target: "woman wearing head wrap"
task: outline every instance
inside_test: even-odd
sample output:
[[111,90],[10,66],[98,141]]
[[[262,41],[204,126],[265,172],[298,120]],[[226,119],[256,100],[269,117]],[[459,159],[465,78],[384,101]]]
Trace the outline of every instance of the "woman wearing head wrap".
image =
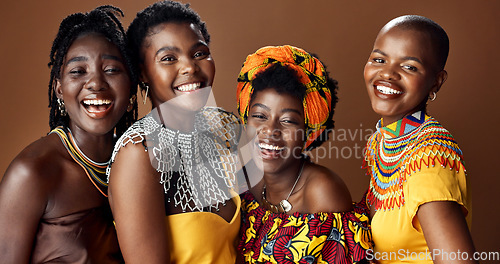
[[249,177],[262,172],[264,178],[242,195],[243,220],[239,248],[245,263],[282,263],[286,261],[297,263],[352,263],[365,259],[366,249],[371,248],[371,235],[366,216],[353,212],[351,197],[341,178],[327,168],[313,163],[302,153],[306,150],[311,150],[319,146],[328,139],[328,133],[333,127],[333,110],[337,100],[336,94],[337,82],[329,77],[326,69],[318,59],[301,49],[290,46],[265,47],[248,56],[239,75],[237,96],[239,113],[246,126],[247,137],[252,138],[250,145],[252,160],[244,166]]

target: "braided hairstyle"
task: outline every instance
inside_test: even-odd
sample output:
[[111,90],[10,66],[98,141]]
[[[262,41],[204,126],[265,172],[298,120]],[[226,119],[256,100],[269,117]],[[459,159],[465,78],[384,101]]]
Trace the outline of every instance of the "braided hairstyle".
[[[69,48],[75,39],[82,35],[89,33],[96,33],[101,34],[117,47],[125,61],[126,66],[131,80],[130,98],[137,94],[137,72],[131,58],[127,44],[125,31],[119,19],[124,16],[122,10],[116,7],[108,5],[104,5],[86,13],[77,13],[67,16],[61,23],[56,37],[53,42],[48,65],[51,71],[48,91],[50,112],[49,119],[49,125],[51,130],[58,126],[69,126],[69,116],[62,116],[58,108],[57,97],[55,91],[56,81],[61,78],[61,68],[65,57]],[[137,119],[138,111],[138,107],[135,99],[133,107],[131,111],[124,114],[117,124],[115,134],[119,136]]]
[[[184,4],[173,1],[159,1],[147,7],[138,13],[128,28],[127,35],[134,64],[139,65],[143,63],[143,58],[141,52],[142,45],[149,45],[143,42],[147,36],[154,34],[151,29],[156,26],[163,23],[191,23],[197,26],[208,45],[210,41],[210,37],[205,24],[201,19],[197,12],[191,9],[189,4]],[[135,75],[139,75],[138,71]],[[136,70],[140,70],[137,67]]]

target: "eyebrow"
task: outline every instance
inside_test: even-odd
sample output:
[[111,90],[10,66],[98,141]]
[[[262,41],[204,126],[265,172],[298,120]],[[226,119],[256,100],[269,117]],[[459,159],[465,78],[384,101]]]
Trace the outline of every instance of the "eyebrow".
[[191,50],[193,50],[201,46],[205,47],[209,47],[208,46],[204,41],[200,41],[196,43],[191,47]]
[[113,55],[104,54],[102,57],[104,59],[108,59],[115,60],[121,62],[122,62],[122,59],[120,57]]
[[87,57],[81,56],[77,56],[79,57],[74,57],[67,61],[66,64],[67,65],[71,64],[70,63],[82,61],[87,61],[88,59]]
[[[84,61],[88,61],[88,58],[84,56],[76,56],[78,57],[74,57],[67,61],[65,65],[69,65],[70,63]],[[102,59],[108,59],[115,60],[121,62],[123,61],[118,57],[113,55],[104,54],[103,56],[102,54]]]
[[[410,60],[415,61],[421,64],[422,64],[421,60],[416,57],[408,56],[406,56],[401,59],[406,60]],[[387,54],[379,49],[374,49],[372,53],[379,53],[384,56],[388,56]]]
[[[164,51],[169,51],[180,52],[180,49],[178,47],[172,46],[166,46],[161,48],[155,53],[155,57],[156,56],[160,53]],[[189,50],[193,50],[201,46],[203,46],[207,47],[209,46],[205,43],[201,41],[196,43],[191,47],[192,48]]]
[[[302,114],[299,110],[291,108],[285,108],[281,110],[281,113],[285,113],[290,112],[297,113],[298,115],[302,115]],[[272,110],[269,107],[263,104],[259,103],[255,103],[255,104],[251,106],[251,108],[258,107],[264,108],[266,110]]]
[[423,63],[420,61],[421,60],[415,57],[407,56],[402,58],[405,60],[412,60],[417,62],[421,64]]
[[270,108],[263,104],[259,103],[255,103],[255,104],[251,106],[251,108],[258,107],[265,108],[263,109],[270,111],[268,110],[272,110]]
[[302,115],[300,111],[296,109],[290,108],[285,108],[284,110],[283,108],[281,112],[283,113],[292,112],[299,114],[297,115]]
[[379,49],[375,49],[371,52],[374,53],[379,53],[384,56],[387,56],[387,54]]
[[160,53],[164,51],[172,51],[179,52],[180,50],[179,48],[172,46],[165,46],[167,47],[163,47],[158,50],[155,54],[156,57],[159,53]]

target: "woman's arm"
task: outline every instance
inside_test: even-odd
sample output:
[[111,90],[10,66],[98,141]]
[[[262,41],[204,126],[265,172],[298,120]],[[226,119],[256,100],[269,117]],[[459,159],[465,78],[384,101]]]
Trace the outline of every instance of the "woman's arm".
[[108,190],[110,205],[114,216],[120,247],[126,263],[137,263],[160,264],[169,263],[169,252],[167,242],[165,219],[164,196],[163,185],[159,183],[159,176],[150,163],[149,157],[142,144],[128,144],[121,148],[111,169]]
[[[417,216],[419,221],[431,254],[433,255],[434,263],[479,263],[476,261],[470,260],[473,256],[475,250],[469,230],[461,207],[458,203],[451,201],[432,201],[424,204],[420,206],[417,212]],[[469,259],[462,260],[466,255]],[[453,255],[457,257],[452,259]]]
[[31,161],[22,158],[18,158],[11,163],[0,184],[0,263],[28,263],[30,259],[34,241],[38,225],[47,205],[47,182],[50,182],[50,177],[41,170],[36,168],[36,161]]

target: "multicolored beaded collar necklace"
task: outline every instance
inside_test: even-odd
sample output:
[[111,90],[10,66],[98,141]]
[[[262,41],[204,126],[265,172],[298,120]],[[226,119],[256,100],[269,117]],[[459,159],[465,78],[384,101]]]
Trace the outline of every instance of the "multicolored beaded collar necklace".
[[412,173],[419,170],[423,166],[433,166],[437,163],[444,167],[449,167],[458,171],[462,167],[461,157],[462,153],[451,134],[434,119],[426,115],[421,110],[394,123],[381,128],[382,120],[377,123],[377,132],[372,135],[368,141],[366,150],[364,167],[368,169],[368,173],[371,177],[369,190],[367,194],[367,202],[377,210],[382,209],[384,210],[398,208],[404,205],[403,183],[406,181],[406,177]]
[[106,169],[110,162],[99,163],[94,161],[89,158],[80,150],[73,137],[70,129],[65,127],[59,126],[52,130],[49,134],[56,133],[60,138],[68,152],[75,162],[79,164],[84,170],[87,175],[96,188],[98,189],[100,193],[107,197],[107,189],[108,185],[106,179]]

